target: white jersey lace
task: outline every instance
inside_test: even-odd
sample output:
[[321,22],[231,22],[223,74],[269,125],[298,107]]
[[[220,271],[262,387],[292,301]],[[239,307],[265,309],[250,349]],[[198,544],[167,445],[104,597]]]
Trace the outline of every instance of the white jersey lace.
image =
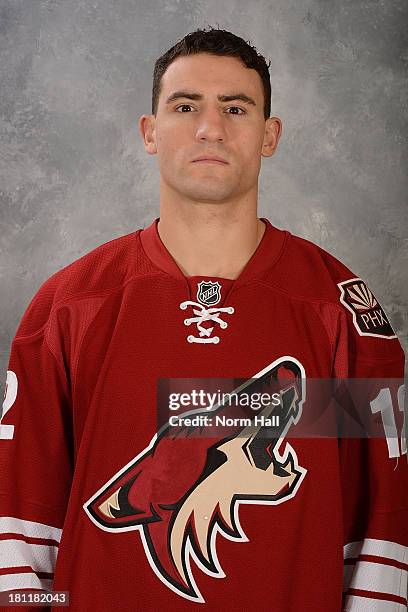
[[220,313],[234,314],[234,307],[214,307],[208,308],[201,304],[193,301],[188,300],[180,303],[180,307],[183,311],[189,306],[193,306],[193,312],[195,316],[184,319],[184,325],[188,326],[194,323],[197,325],[197,329],[199,333],[199,337],[190,334],[187,338],[188,342],[193,343],[212,343],[217,344],[220,339],[218,336],[211,336],[215,326],[207,328],[202,325],[204,322],[211,321],[220,325],[221,329],[227,328],[228,323],[220,318]]

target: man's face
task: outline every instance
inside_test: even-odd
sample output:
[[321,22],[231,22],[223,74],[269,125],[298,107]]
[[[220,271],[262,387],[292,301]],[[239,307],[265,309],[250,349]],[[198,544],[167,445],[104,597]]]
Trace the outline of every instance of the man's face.
[[[168,68],[163,76],[156,117],[152,118],[154,127],[151,133],[151,142],[147,151],[152,154],[157,153],[161,177],[161,190],[169,189],[184,198],[200,202],[224,202],[241,197],[251,190],[257,191],[257,187],[262,155],[271,155],[276,147],[280,130],[280,121],[269,119],[265,122],[263,111],[264,103],[262,82],[257,72],[248,68],[237,58],[200,53],[195,55],[179,57]],[[193,161],[202,156],[219,156],[228,163]],[[219,100],[220,96],[238,96],[243,94],[248,100],[239,99]]]

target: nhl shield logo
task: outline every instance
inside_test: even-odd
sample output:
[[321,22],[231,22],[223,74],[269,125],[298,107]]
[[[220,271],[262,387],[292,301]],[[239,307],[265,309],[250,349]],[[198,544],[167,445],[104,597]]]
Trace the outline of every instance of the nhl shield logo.
[[208,306],[213,306],[219,303],[221,299],[221,286],[219,282],[207,281],[202,281],[198,283],[197,300],[202,304]]
[[362,279],[358,278],[354,278],[337,284],[341,293],[340,298],[340,302],[352,313],[354,325],[361,336],[374,336],[389,339],[396,338],[395,333],[391,326],[383,309],[373,294]]

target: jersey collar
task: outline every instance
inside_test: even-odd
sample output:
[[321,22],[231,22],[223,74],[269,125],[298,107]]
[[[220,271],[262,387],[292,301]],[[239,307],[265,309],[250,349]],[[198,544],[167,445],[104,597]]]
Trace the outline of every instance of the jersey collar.
[[[257,248],[239,276],[234,282],[239,284],[254,279],[259,278],[277,262],[283,251],[290,233],[285,230],[281,230],[273,226],[267,218],[260,218],[265,223],[266,228],[262,238]],[[167,249],[161,239],[157,227],[160,218],[156,218],[151,225],[141,231],[139,235],[142,247],[146,255],[153,263],[157,267],[168,274],[180,280],[187,279]]]

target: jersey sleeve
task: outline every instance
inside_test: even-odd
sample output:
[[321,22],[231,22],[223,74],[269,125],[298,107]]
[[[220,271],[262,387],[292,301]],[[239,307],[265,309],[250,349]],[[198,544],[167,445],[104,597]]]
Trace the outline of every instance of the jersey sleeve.
[[[69,379],[62,356],[58,354],[56,341],[50,342],[50,329],[49,320],[43,321],[45,311],[42,295],[31,303],[12,343],[7,374],[5,396],[2,409],[0,427],[0,592],[23,589],[37,589],[52,590],[54,572],[72,479],[73,468],[72,445],[72,420]],[[10,609],[0,606],[1,611]]]
[[[339,309],[340,327],[335,360],[336,375],[348,378],[350,383],[358,382],[351,394],[358,412],[367,424],[370,419],[375,425],[367,437],[354,437],[345,432],[339,443],[339,453],[343,507],[344,581],[343,612],[407,612],[408,537],[408,469],[404,419],[404,352],[382,308],[361,279],[353,279],[351,308]],[[366,318],[358,319],[361,313],[366,314]]]

